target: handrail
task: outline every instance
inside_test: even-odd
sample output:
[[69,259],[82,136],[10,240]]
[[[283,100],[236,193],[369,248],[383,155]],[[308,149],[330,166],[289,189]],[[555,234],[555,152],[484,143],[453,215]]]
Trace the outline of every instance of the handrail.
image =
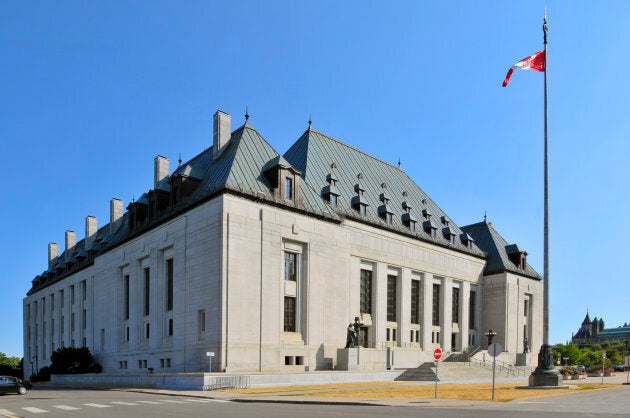
[[[522,375],[527,377],[531,372],[531,370],[518,367],[509,364],[499,360],[496,360],[495,367],[501,372],[505,373],[514,377],[518,377]],[[492,367],[492,361],[482,361],[477,359],[471,358],[470,361],[471,364],[475,364],[482,368]]]

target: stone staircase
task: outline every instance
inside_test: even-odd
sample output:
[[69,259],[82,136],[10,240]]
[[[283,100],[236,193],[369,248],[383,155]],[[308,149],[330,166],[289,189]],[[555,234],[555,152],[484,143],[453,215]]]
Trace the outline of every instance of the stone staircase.
[[[456,381],[486,379],[492,379],[492,362],[485,363],[477,361],[468,362],[466,361],[456,361],[458,354],[451,354],[448,358],[439,364],[438,371],[438,381]],[[435,381],[435,362],[426,362],[416,368],[408,369],[394,380],[399,381]],[[530,371],[519,367],[508,365],[496,368],[496,377],[510,377],[525,376],[529,375]]]

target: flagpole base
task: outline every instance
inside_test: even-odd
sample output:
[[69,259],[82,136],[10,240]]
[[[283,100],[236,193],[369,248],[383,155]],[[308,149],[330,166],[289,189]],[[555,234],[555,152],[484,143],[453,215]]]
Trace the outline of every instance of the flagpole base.
[[563,380],[562,376],[553,364],[553,356],[552,347],[547,344],[543,344],[538,355],[538,366],[532,373],[529,378],[529,387],[548,387],[563,386]]

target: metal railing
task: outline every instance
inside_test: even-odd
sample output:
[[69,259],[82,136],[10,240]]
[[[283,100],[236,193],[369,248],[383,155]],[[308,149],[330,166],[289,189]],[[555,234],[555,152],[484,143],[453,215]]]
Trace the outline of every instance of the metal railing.
[[250,387],[249,376],[220,376],[216,377],[212,377],[212,378],[208,385],[204,385],[203,388],[204,391],[208,391],[228,389],[246,389]]
[[[532,372],[531,368],[523,367],[517,367],[499,360],[496,360],[496,370],[509,376],[517,377],[524,376],[528,376]],[[492,368],[493,360],[484,361],[472,358],[471,357],[469,363],[480,367],[487,368]]]

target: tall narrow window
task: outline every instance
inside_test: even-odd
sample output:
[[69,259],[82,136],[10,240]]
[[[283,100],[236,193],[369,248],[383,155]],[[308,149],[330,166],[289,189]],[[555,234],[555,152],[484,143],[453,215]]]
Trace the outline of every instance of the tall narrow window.
[[292,297],[284,296],[284,332],[296,332],[296,298]]
[[166,262],[166,303],[166,311],[173,311],[173,259],[167,259]]
[[469,329],[476,329],[476,320],[475,316],[476,310],[476,291],[470,291],[469,313]]
[[198,333],[200,334],[205,333],[206,329],[206,314],[205,310],[199,310],[198,313]]
[[396,286],[397,276],[393,275],[388,275],[387,278],[387,321],[396,322]]
[[298,256],[296,253],[286,252],[285,253],[284,268],[285,272],[284,276],[285,280],[293,281],[297,281],[297,268],[298,270],[297,261]]
[[83,301],[85,301],[87,296],[86,281],[84,280],[82,281],[81,282],[81,296]]
[[71,287],[70,285],[70,294],[71,304],[74,304],[75,302],[75,288],[73,284]]
[[528,314],[528,304],[529,300],[527,299],[525,299],[524,302],[524,316],[527,316]]
[[419,306],[420,284],[420,280],[411,280],[411,311],[410,320],[412,324],[419,324]]
[[433,284],[432,317],[432,326],[440,326],[440,284]]
[[64,306],[64,290],[60,290],[59,295],[60,302],[60,306],[63,310]]
[[360,276],[360,313],[371,314],[372,296],[372,271],[368,270],[361,269]]
[[85,330],[87,327],[87,310],[85,309],[83,309],[82,314],[82,328]]
[[458,323],[459,321],[459,288],[452,288],[452,322],[454,323]]
[[285,178],[285,199],[293,199],[293,179],[289,177]]
[[147,267],[144,270],[144,314],[145,316],[150,314],[150,269],[151,268]]
[[130,292],[129,283],[129,275],[124,275],[123,280],[124,304],[123,308],[124,312],[124,320],[129,320],[130,308],[130,297],[129,290]]

